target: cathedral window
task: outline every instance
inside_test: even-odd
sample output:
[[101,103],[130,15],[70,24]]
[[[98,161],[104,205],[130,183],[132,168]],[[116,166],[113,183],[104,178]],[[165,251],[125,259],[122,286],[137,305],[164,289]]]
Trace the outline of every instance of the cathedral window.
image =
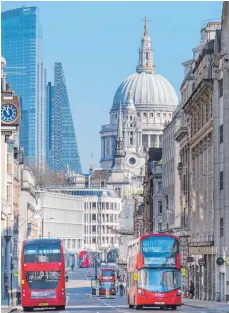
[[147,117],[147,113],[142,114],[145,116],[143,117]]
[[[131,130],[130,135],[130,145],[133,145],[133,132]],[[132,125],[132,124],[131,123],[131,125]]]
[[130,121],[132,121],[132,116],[130,116]]
[[136,159],[133,157],[132,156],[129,160],[129,164],[134,165],[136,163]]
[[153,113],[150,113],[150,117],[153,117]]
[[160,113],[157,113],[157,117],[159,118],[160,117]]

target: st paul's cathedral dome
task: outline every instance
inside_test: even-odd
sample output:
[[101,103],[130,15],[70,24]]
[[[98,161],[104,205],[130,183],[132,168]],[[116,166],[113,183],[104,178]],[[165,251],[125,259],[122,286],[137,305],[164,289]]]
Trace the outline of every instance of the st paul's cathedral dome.
[[177,106],[178,100],[176,93],[169,81],[159,74],[155,73],[155,68],[153,56],[153,50],[151,47],[151,40],[148,33],[148,26],[146,22],[145,24],[144,34],[141,41],[141,48],[139,48],[139,62],[137,68],[137,72],[133,74],[128,77],[121,83],[116,92],[114,97],[113,104],[113,109],[115,109],[121,104],[126,105],[128,100],[128,95],[131,89],[134,104],[136,109],[141,108],[142,105],[147,106],[152,109],[152,106]]

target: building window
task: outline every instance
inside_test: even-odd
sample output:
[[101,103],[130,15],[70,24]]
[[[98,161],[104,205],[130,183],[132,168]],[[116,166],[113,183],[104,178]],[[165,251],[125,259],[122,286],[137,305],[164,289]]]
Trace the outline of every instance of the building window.
[[153,113],[150,113],[150,117],[153,117]]
[[140,117],[140,113],[137,113],[137,116]]
[[221,98],[223,95],[223,80],[222,78],[219,82],[219,97]]
[[159,118],[160,117],[160,113],[157,113],[157,117]]
[[223,125],[224,124],[220,125],[220,145],[223,141]]
[[220,218],[220,237],[223,237],[224,233],[224,227],[223,218]]
[[144,117],[147,117],[147,113],[143,113]]
[[96,214],[92,214],[92,221],[95,222],[96,220]]
[[117,118],[117,114],[115,114],[115,118]]
[[162,214],[162,201],[158,201],[158,214]]
[[96,237],[92,237],[92,243],[96,243]]
[[70,248],[70,239],[68,239],[67,242],[67,248]]
[[76,243],[74,238],[72,241],[72,248],[75,249],[75,243]]
[[158,192],[161,193],[162,193],[162,182],[158,182]]
[[220,174],[220,190],[223,190],[224,186],[223,181],[223,171],[221,171]]
[[92,233],[96,233],[96,225],[92,225]]
[[132,116],[130,116],[130,121],[132,121]]
[[161,231],[162,229],[162,223],[158,223],[158,231]]
[[166,113],[163,113],[163,116],[166,117]]
[[96,208],[96,202],[92,202],[92,208]]

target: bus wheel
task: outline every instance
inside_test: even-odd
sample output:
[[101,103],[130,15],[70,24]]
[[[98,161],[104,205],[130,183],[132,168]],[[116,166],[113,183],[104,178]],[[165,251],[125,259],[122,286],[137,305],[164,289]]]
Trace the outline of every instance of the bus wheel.
[[177,308],[177,306],[172,306],[171,308],[172,310],[176,310]]
[[24,312],[33,311],[33,309],[29,307],[23,307],[23,310]]
[[143,309],[143,305],[136,305],[135,308],[136,310],[140,310]]
[[63,305],[64,306],[60,306],[56,307],[56,310],[65,310],[65,306]]

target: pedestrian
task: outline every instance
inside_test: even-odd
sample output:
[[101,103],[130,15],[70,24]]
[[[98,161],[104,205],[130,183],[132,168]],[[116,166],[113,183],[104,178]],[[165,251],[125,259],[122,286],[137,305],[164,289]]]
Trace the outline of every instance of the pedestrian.
[[194,291],[195,289],[193,281],[191,279],[189,289],[190,298],[193,299],[194,295]]
[[122,281],[119,286],[120,296],[122,297],[124,293],[124,287],[122,283]]

